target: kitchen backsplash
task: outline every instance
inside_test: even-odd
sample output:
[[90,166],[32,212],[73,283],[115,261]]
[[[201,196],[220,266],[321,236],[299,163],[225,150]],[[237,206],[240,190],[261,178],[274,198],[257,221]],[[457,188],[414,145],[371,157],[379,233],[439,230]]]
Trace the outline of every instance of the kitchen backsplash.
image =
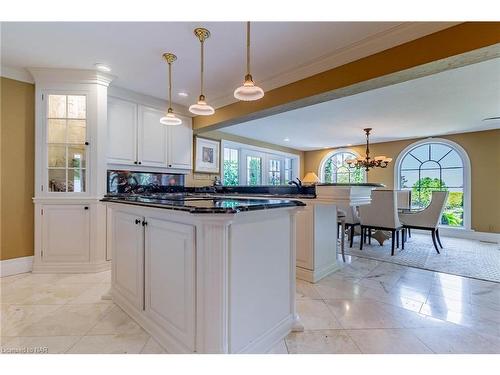
[[108,194],[138,193],[149,192],[169,192],[182,191],[184,187],[184,175],[180,174],[146,172],[142,172],[123,170],[107,170],[107,190]]

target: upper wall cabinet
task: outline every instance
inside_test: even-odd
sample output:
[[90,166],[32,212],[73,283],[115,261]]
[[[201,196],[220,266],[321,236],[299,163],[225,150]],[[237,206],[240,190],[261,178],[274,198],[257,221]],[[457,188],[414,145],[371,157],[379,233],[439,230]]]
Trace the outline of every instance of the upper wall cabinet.
[[112,164],[135,165],[186,170],[192,169],[192,130],[191,119],[183,117],[183,124],[178,126],[167,126],[160,124],[160,118],[165,115],[162,111],[139,104],[111,97],[108,100],[108,163]]
[[133,103],[113,98],[108,98],[108,162],[120,164],[134,164],[137,160],[137,105]]

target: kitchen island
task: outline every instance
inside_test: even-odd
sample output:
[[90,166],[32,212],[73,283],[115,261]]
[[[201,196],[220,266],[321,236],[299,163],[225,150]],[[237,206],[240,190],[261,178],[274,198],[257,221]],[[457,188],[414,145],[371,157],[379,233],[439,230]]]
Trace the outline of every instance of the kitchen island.
[[142,197],[136,196],[103,198],[107,206],[107,241],[112,253],[112,299],[171,353],[265,353],[293,329],[301,329],[295,307],[295,215],[305,203],[293,200],[275,199],[262,200],[180,195],[176,197]]

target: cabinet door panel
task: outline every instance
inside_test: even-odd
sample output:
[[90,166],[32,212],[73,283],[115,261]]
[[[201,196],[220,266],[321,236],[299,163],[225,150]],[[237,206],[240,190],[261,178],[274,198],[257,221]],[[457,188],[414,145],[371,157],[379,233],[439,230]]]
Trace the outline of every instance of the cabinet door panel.
[[303,210],[298,212],[296,216],[296,262],[297,266],[312,270],[314,265],[313,253],[314,251],[313,247],[314,245],[313,241],[314,219],[314,207],[308,206]]
[[108,163],[133,164],[137,159],[137,105],[133,103],[113,98],[108,98]]
[[191,121],[190,119],[183,118],[183,123],[178,126],[171,126],[168,130],[168,146],[169,160],[168,158],[169,168],[188,169],[192,169],[192,160],[193,152],[192,148],[193,142],[193,135]]
[[161,124],[159,121],[164,116],[163,112],[150,108],[142,106],[139,106],[139,148],[138,159],[141,164],[145,166],[167,167],[167,131],[166,126]]
[[143,294],[144,282],[143,284],[144,273],[143,269],[144,247],[144,232],[142,224],[136,224],[136,220],[142,221],[142,218],[127,212],[117,210],[113,210],[109,231],[110,239],[110,245],[112,249],[112,277],[113,289],[115,289],[122,295],[128,299],[128,301],[139,309],[143,309],[144,303]]
[[151,218],[145,218],[148,223],[146,230],[145,247],[146,270],[145,289],[146,293],[145,304],[146,313],[170,334],[178,339],[190,349],[194,351],[195,341],[195,280],[194,227],[188,225],[169,222]]
[[89,209],[85,209],[86,205],[44,205],[42,219],[42,261],[67,263],[76,262],[88,262],[90,258],[90,220]]

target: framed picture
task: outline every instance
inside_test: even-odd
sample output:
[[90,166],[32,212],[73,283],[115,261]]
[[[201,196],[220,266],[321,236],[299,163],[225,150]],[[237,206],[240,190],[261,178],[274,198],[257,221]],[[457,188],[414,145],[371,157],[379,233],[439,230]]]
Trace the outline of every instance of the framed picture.
[[220,141],[213,140],[199,137],[195,137],[195,163],[194,172],[201,173],[219,173],[220,167]]

